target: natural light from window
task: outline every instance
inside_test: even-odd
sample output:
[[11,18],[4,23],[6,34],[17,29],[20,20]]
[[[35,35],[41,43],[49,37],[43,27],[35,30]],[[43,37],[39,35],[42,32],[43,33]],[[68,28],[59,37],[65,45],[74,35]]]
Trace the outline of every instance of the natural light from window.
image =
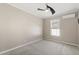
[[60,20],[58,19],[53,19],[55,20],[51,20],[50,23],[51,27],[50,32],[52,36],[60,36]]

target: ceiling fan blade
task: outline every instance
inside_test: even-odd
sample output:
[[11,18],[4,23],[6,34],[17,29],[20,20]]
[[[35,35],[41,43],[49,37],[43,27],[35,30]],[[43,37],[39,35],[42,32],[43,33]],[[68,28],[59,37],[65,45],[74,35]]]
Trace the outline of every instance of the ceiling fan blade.
[[39,9],[36,10],[45,11],[44,9],[37,8]]
[[47,8],[49,8],[52,14],[52,16],[55,12],[55,10],[51,7],[46,4]]
[[50,11],[52,14],[52,16],[55,12],[55,10],[47,4],[46,5],[46,9],[42,9],[38,8],[37,10],[43,11],[50,10]]

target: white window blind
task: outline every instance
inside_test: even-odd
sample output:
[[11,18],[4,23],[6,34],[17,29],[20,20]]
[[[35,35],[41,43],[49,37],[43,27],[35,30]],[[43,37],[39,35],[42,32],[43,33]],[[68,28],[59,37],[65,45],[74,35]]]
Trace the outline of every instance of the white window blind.
[[51,20],[50,23],[50,32],[52,36],[60,36],[60,20],[58,19],[53,19],[55,20]]

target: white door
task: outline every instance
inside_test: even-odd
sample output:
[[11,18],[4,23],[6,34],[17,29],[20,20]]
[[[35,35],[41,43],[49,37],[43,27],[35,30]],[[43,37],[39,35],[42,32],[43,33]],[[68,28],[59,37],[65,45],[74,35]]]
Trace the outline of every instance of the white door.
[[60,24],[61,28],[61,40],[65,42],[72,43],[77,43],[77,19],[75,18],[75,14],[73,15],[69,15],[66,17],[62,17],[61,24],[60,22],[61,26]]

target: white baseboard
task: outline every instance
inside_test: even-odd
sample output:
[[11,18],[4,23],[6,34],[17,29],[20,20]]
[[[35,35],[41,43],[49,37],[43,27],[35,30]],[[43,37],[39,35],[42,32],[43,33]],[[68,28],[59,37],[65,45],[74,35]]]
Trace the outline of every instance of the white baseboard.
[[37,42],[43,39],[38,39],[36,40],[31,41],[19,46],[15,47],[12,48],[4,51],[0,52],[0,56],[1,55],[5,53],[9,52],[18,48],[20,48],[27,45]]
[[64,43],[70,45],[79,47],[79,45],[74,43],[70,43],[62,41]]
[[[49,39],[48,41],[52,41],[61,43],[69,45],[75,46],[79,47],[79,44],[72,43],[64,42],[66,41],[61,41],[53,40]],[[46,40],[47,40],[47,39],[46,38]]]

